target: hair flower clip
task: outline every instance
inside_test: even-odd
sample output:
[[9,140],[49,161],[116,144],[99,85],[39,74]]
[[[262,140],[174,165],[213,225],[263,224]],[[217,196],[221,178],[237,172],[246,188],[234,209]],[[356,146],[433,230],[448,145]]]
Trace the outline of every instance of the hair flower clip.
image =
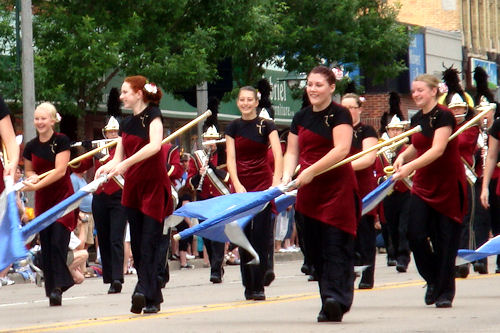
[[56,115],[55,115],[57,123],[58,121],[59,123],[62,119],[61,115],[57,112],[56,111]]
[[360,102],[363,103],[366,101],[366,98],[362,96],[360,96],[359,99]]
[[144,87],[145,90],[149,93],[156,94],[157,92],[157,86],[153,83],[146,83]]
[[439,92],[442,94],[444,94],[448,92],[448,88],[446,84],[442,82],[441,81],[438,85]]
[[333,69],[332,67],[332,72],[333,72],[337,81],[339,81],[343,79],[344,75],[343,69],[342,68],[334,67]]

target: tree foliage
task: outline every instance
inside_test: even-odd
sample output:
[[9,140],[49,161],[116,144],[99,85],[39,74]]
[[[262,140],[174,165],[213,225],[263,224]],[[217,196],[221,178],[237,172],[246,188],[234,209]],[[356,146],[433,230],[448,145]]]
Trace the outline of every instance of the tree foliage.
[[[398,55],[407,50],[409,37],[406,27],[396,22],[397,9],[380,0],[349,0],[327,1],[305,0],[218,0],[214,1],[192,0],[133,0],[33,0],[34,12],[35,71],[37,100],[49,100],[59,103],[62,111],[79,114],[85,110],[93,110],[101,102],[103,87],[119,72],[128,75],[141,73],[168,91],[173,92],[188,88],[205,81],[211,82],[217,79],[217,64],[222,60],[230,58],[233,65],[233,78],[237,85],[254,84],[260,79],[265,65],[278,64],[291,71],[305,72],[319,63],[332,64],[338,63],[359,65],[368,76],[381,80],[395,75],[405,67],[396,60]],[[4,40],[15,41],[14,30],[0,14],[0,52],[5,53]],[[2,62],[0,84],[5,84],[4,66]],[[13,6],[14,1],[0,1],[0,5]]]
[[319,1],[289,0],[287,13],[283,24],[288,36],[284,41],[284,66],[291,71],[306,72],[311,68],[318,64],[334,65],[339,64],[351,64],[360,66],[363,71],[377,82],[395,76],[405,68],[404,64],[396,59],[407,51],[410,39],[407,27],[396,22],[397,8],[391,6],[380,0]]

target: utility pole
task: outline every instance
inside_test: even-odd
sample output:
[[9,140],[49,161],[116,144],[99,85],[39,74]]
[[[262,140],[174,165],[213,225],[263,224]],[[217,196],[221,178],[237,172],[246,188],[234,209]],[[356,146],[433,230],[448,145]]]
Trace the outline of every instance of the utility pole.
[[35,99],[34,74],[33,38],[32,21],[32,5],[31,0],[21,0],[21,24],[22,46],[22,81],[23,127],[23,136],[24,142],[27,142],[35,137],[34,119]]
[[[207,82],[205,81],[196,86],[197,109],[197,114],[200,115],[204,113],[207,110],[208,106],[208,93]],[[197,134],[198,138],[197,143],[197,149],[202,149],[202,141],[203,125],[202,121],[197,124]]]

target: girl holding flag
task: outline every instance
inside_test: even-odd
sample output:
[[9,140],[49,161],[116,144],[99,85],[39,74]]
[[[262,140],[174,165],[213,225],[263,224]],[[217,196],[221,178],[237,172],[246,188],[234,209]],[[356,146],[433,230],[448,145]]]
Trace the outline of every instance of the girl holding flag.
[[[235,191],[239,193],[250,191],[261,191],[280,184],[282,175],[283,161],[278,133],[273,121],[257,116],[256,108],[259,102],[256,89],[248,85],[240,89],[237,100],[237,105],[241,113],[241,117],[231,122],[226,129],[227,166]],[[248,252],[240,247],[242,281],[245,288],[245,299],[265,300],[264,285],[264,279],[266,271],[269,266],[268,260],[272,260],[272,249],[268,246],[272,240],[274,227],[271,217],[271,208],[269,204],[264,210],[257,214],[247,226],[244,231],[250,242],[260,257],[260,265],[249,265],[245,264],[253,258]],[[267,154],[269,143],[273,152],[274,160],[274,174],[268,163]]]
[[[67,167],[70,157],[70,139],[63,134],[54,132],[54,125],[62,119],[51,103],[42,103],[34,111],[34,123],[38,136],[26,144],[23,155],[26,175],[23,191],[35,191],[35,212],[37,216],[54,206],[74,193],[70,177],[70,173]],[[42,266],[44,277],[46,295],[49,299],[50,306],[60,306],[62,301],[62,293],[71,287],[74,283],[72,276],[66,264],[70,234],[76,226],[76,216],[74,212],[65,215],[39,233],[42,250]],[[51,169],[55,170],[42,179],[37,176]]]
[[134,261],[138,276],[138,281],[132,296],[131,313],[157,313],[163,300],[158,275],[159,258],[158,254],[163,227],[163,219],[172,212],[172,202],[170,198],[170,181],[165,167],[166,159],[166,151],[162,148],[163,128],[161,112],[158,106],[162,95],[161,90],[153,83],[149,83],[144,76],[130,76],[125,79],[121,89],[120,98],[125,108],[132,109],[133,115],[125,118],[120,127],[121,140],[119,137],[114,158],[96,171],[96,178],[105,173],[110,177],[117,175],[123,175],[125,180],[122,197],[122,205],[126,207],[128,219],[130,226],[131,244]]
[[354,239],[361,206],[355,175],[352,166],[348,163],[319,175],[323,171],[345,158],[350,151],[353,134],[353,123],[351,115],[348,110],[332,101],[336,80],[335,76],[330,68],[319,66],[312,69],[307,78],[306,91],[311,104],[295,114],[292,123],[285,157],[283,183],[288,183],[293,176],[296,166],[300,163],[301,171],[296,180],[298,191],[295,209],[304,221],[304,243],[309,257],[317,274],[322,306],[317,318],[318,322],[341,321],[344,314],[349,311],[353,301],[354,279]]
[[[12,124],[9,110],[2,97],[0,95],[0,138],[2,142],[2,154],[6,154],[8,156],[3,156],[3,163],[0,163],[0,195],[5,189],[4,177],[12,177],[14,180],[19,158],[19,147],[15,139],[15,133]],[[9,267],[3,271],[0,271],[0,278],[5,278],[8,272]]]
[[417,77],[412,84],[412,96],[417,106],[422,109],[411,119],[411,127],[422,126],[422,131],[413,135],[411,144],[404,152],[400,154],[394,163],[395,172],[394,179],[399,180],[409,176],[414,170],[412,193],[410,201],[410,218],[408,228],[408,237],[418,271],[428,284],[424,302],[428,305],[435,304],[439,308],[451,307],[455,292],[455,259],[458,249],[461,226],[466,210],[466,199],[467,193],[464,166],[460,159],[458,140],[447,141],[457,125],[451,110],[438,104],[439,91],[439,80],[434,76],[425,74]]

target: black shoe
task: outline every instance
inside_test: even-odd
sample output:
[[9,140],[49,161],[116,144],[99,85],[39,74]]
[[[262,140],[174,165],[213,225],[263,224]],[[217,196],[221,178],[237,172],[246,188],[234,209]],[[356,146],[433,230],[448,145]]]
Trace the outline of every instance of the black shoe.
[[426,305],[431,305],[435,303],[434,289],[434,285],[430,284],[427,284],[427,288],[424,299]]
[[387,266],[392,267],[390,266],[395,266],[397,265],[397,261],[393,259],[387,259]]
[[359,289],[371,289],[373,288],[373,284],[366,283],[362,282],[360,282],[358,288]]
[[449,300],[437,300],[435,304],[436,308],[451,308],[452,306],[452,302]]
[[306,275],[309,275],[310,273],[310,267],[308,265],[304,264],[303,264],[301,268],[301,272]]
[[407,272],[407,265],[399,263],[396,266],[396,270],[401,273]]
[[480,274],[488,274],[488,270],[486,264],[485,264],[481,262],[475,262],[473,266],[474,271],[479,273]]
[[145,306],[146,300],[144,294],[137,292],[135,292],[132,296],[132,303],[131,310],[129,310],[133,313],[140,314]]
[[149,305],[145,307],[143,311],[146,315],[147,312],[149,314],[154,313],[158,313],[160,310],[160,304],[156,304],[158,305]]
[[245,290],[244,295],[246,300],[252,300],[253,298],[252,299],[253,294],[252,293],[249,289],[245,288]]
[[61,289],[57,288],[55,288],[51,293],[49,297],[49,302],[50,306],[61,306],[62,302],[62,293]]
[[251,293],[251,299],[258,301],[259,300],[265,300],[266,298],[264,291],[255,291]]
[[221,283],[222,282],[222,278],[220,274],[212,273],[210,276],[210,281],[215,284]]
[[455,277],[460,278],[465,278],[468,276],[469,272],[469,268],[468,264],[464,264],[462,265],[456,266],[455,273]]
[[271,270],[267,270],[264,276],[264,286],[269,286],[275,278],[275,275],[273,271]]
[[500,268],[498,265],[495,271],[495,273],[498,273],[496,274],[500,273]]
[[329,321],[326,315],[323,311],[322,309],[318,315],[317,320],[319,322],[327,322]]
[[108,289],[108,294],[113,294],[120,293],[122,289],[122,283],[118,280],[114,280],[111,284],[109,290]]
[[319,314],[317,318],[318,322],[325,322],[329,321],[336,322],[341,322],[344,312],[340,303],[335,300],[336,299],[331,298],[327,298],[324,303],[322,309]]

